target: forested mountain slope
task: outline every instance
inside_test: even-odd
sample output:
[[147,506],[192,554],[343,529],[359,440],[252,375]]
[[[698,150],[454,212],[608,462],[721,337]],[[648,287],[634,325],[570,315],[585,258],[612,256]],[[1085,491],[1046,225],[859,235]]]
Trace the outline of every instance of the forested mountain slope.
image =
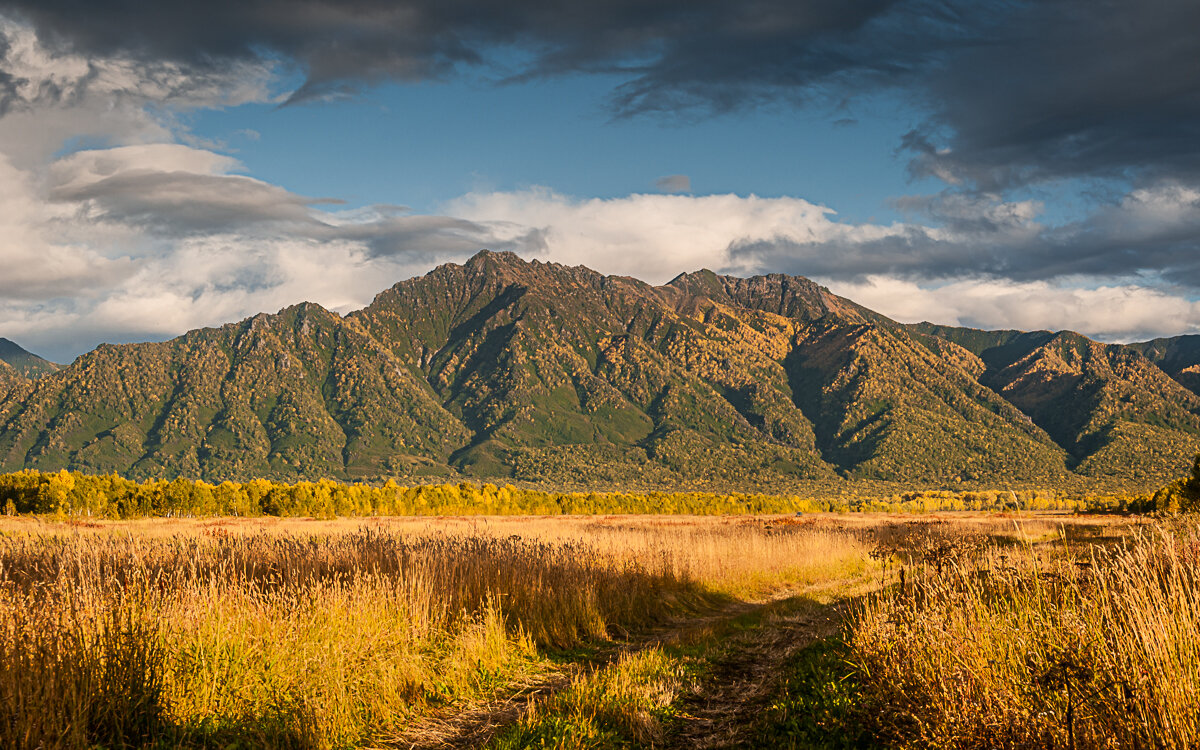
[[980,382],[996,391],[1045,430],[1070,456],[1069,464],[1079,473],[1094,476],[1160,477],[1167,467],[1185,465],[1200,447],[1200,399],[1142,354],[1143,345],[1101,344],[1074,332],[1047,332],[987,331],[920,324],[909,328],[919,336],[935,336],[962,346],[978,356],[984,368],[977,375]]
[[1200,335],[1193,334],[1155,340],[1127,345],[1144,355],[1179,383],[1195,393],[1200,394]]
[[458,475],[561,483],[742,484],[863,477],[932,484],[955,482],[1058,482],[1073,475],[1168,478],[1181,472],[1200,432],[1200,401],[1135,349],[1105,346],[1073,334],[986,332],[931,326],[903,326],[804,279],[777,275],[740,279],[703,271],[681,275],[664,286],[485,251],[461,265],[449,264],[385,290],[366,308],[343,317],[310,303],[158,343],[100,347],[62,369],[33,380],[0,368],[0,468],[72,468],[129,475],[223,478],[378,478],[395,475]]

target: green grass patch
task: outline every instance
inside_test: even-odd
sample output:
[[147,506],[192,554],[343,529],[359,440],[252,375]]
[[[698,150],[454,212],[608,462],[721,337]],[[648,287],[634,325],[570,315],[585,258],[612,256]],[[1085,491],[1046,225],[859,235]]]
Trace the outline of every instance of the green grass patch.
[[843,750],[880,747],[863,726],[866,707],[861,702],[855,668],[848,662],[849,649],[840,637],[816,642],[795,654],[785,667],[787,675],[778,696],[771,704],[758,731],[749,746],[822,750]]

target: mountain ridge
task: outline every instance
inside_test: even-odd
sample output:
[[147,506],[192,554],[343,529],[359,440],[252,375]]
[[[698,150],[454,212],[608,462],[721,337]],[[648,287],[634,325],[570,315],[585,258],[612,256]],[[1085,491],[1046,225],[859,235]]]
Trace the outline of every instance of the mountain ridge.
[[[1135,347],[1102,344],[1070,332],[987,332],[929,324],[902,325],[804,278],[773,274],[745,279],[703,271],[682,274],[662,285],[485,250],[462,264],[446,264],[383,290],[364,308],[342,316],[308,302],[157,343],[99,347],[62,369],[31,380],[0,368],[0,468],[78,469],[139,477],[380,479],[390,476],[460,476],[548,483],[745,486],[866,479],[936,485],[996,482],[1053,484],[1086,479],[1144,484],[1177,475],[1200,447],[1200,399]],[[1161,343],[1150,353],[1187,370],[1188,348]]]
[[60,366],[28,351],[9,339],[0,338],[0,362],[7,365],[20,375],[27,378],[36,378],[42,375],[57,371]]

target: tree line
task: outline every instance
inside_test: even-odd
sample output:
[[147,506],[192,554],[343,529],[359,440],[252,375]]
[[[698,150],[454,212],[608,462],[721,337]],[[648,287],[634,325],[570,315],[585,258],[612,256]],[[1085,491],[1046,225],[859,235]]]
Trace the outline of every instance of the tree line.
[[134,481],[115,474],[91,475],[71,471],[47,472],[26,470],[0,475],[0,506],[6,514],[43,514],[121,519],[156,516],[291,516],[314,517],[400,515],[694,514],[705,515],[839,511],[926,513],[944,511],[1033,510],[1073,510],[1123,505],[1123,498],[1069,497],[1053,490],[917,491],[872,498],[808,497],[781,494],[649,491],[599,492],[567,492],[468,482],[404,486],[390,480],[381,485],[326,480],[285,483],[263,479],[215,484],[188,479]]

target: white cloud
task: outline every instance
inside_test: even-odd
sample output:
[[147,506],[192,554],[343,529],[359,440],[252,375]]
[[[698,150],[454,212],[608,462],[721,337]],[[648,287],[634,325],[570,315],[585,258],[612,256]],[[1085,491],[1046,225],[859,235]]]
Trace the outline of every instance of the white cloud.
[[[545,243],[538,254],[545,260],[585,265],[607,273],[628,274],[659,284],[680,272],[703,268],[743,275],[776,271],[785,252],[792,272],[814,276],[840,294],[903,322],[929,321],[984,328],[1071,329],[1109,340],[1127,341],[1200,330],[1200,302],[1134,281],[1122,282],[1110,277],[1067,276],[1057,281],[1017,281],[1000,278],[938,278],[918,273],[833,277],[806,270],[856,262],[869,267],[872,252],[899,253],[904,246],[952,247],[990,229],[1009,243],[1031,240],[1041,228],[1034,222],[1042,206],[1032,201],[1005,203],[994,197],[975,200],[950,196],[936,202],[940,217],[955,219],[939,229],[918,224],[856,225],[837,222],[833,211],[797,198],[634,195],[625,198],[577,200],[542,189],[510,193],[470,194],[446,207],[449,213],[492,226],[496,234],[512,236],[537,227]],[[1140,216],[1153,212],[1176,223],[1186,221],[1199,195],[1182,188],[1134,192],[1119,209]],[[1094,220],[1098,226],[1114,219],[1102,212]],[[1129,229],[1131,242],[1142,235]],[[1151,221],[1146,230],[1163,224]]]
[[898,230],[879,227],[850,227],[830,220],[831,210],[798,198],[760,198],[755,196],[719,195],[695,196],[638,194],[616,199],[576,199],[543,189],[525,191],[469,194],[444,207],[447,214],[490,225],[498,238],[511,240],[533,229],[540,230],[546,259],[571,265],[582,264],[606,273],[631,275],[653,282],[665,282],[679,273],[703,268],[736,273],[755,271],[755,258],[735,257],[734,251],[739,245],[759,241],[770,242],[819,243],[843,236],[870,236]]
[[74,152],[54,162],[48,170],[52,192],[74,193],[123,173],[151,171],[168,173],[181,172],[193,175],[224,175],[242,168],[236,159],[209,151],[171,143],[157,143]]
[[245,237],[233,235],[185,239],[176,244],[169,253],[140,261],[123,277],[90,293],[29,305],[0,302],[0,331],[46,356],[65,360],[103,341],[116,342],[165,339],[195,328],[234,322],[262,311],[271,312],[302,301],[313,301],[341,314],[361,307],[387,285],[428,270],[428,261],[369,257],[361,243],[291,239],[247,241]]
[[72,223],[72,210],[47,203],[39,193],[32,175],[15,168],[4,154],[0,154],[0,269],[0,297],[31,300],[74,294],[95,284],[101,284],[121,273],[125,264],[118,258],[106,258],[86,242],[64,241],[59,227]]
[[317,220],[307,207],[317,202],[254,178],[230,173],[242,168],[234,158],[178,144],[147,144],[77,152],[52,163],[47,171],[47,196],[51,201],[79,203],[79,211],[96,221],[113,221],[145,226],[167,234],[225,232],[232,228],[283,222],[305,225]]
[[1075,330],[1103,340],[1127,342],[1165,335],[1200,332],[1200,302],[1138,284],[1103,285],[1092,279],[1075,279],[1074,283],[1026,282],[967,279],[944,283],[922,283],[883,276],[873,276],[859,282],[846,282],[833,279],[821,280],[833,291],[902,322],[931,322],[988,329],[1051,330]]
[[[482,247],[513,249],[526,256],[662,283],[681,272],[705,268],[741,275],[786,269],[820,278],[837,292],[895,318],[985,327],[1068,328],[1110,339],[1126,340],[1200,329],[1200,304],[1141,284],[1075,278],[1062,283],[1012,281],[994,278],[936,279],[916,273],[826,277],[821,271],[854,262],[869,268],[873,258],[923,243],[950,249],[966,234],[981,232],[966,202],[940,202],[941,210],[960,221],[958,228],[840,223],[830,209],[800,199],[726,195],[695,196],[638,194],[616,199],[576,199],[543,189],[469,194],[447,205],[444,216],[420,216],[392,206],[333,212],[274,185],[237,174],[242,165],[228,156],[179,144],[144,144],[78,152],[48,164],[40,179],[0,159],[0,259],[15,270],[4,283],[13,289],[9,303],[0,307],[0,332],[65,359],[101,340],[165,338],[199,326],[220,324],[308,299],[344,313],[366,304],[382,288],[448,260],[461,260]],[[1007,236],[1026,235],[1037,209],[1033,204],[984,204],[976,212]],[[1130,197],[1142,211],[1149,197]],[[22,293],[28,304],[13,302]]]
[[42,45],[30,26],[0,16],[0,68],[7,84],[0,87],[0,148],[19,169],[39,168],[70,139],[83,138],[113,145],[174,141],[187,133],[174,119],[179,112],[277,99],[280,95],[272,90],[274,66],[260,62],[239,62],[201,70],[187,69],[175,63],[148,63],[121,56],[88,58]]

